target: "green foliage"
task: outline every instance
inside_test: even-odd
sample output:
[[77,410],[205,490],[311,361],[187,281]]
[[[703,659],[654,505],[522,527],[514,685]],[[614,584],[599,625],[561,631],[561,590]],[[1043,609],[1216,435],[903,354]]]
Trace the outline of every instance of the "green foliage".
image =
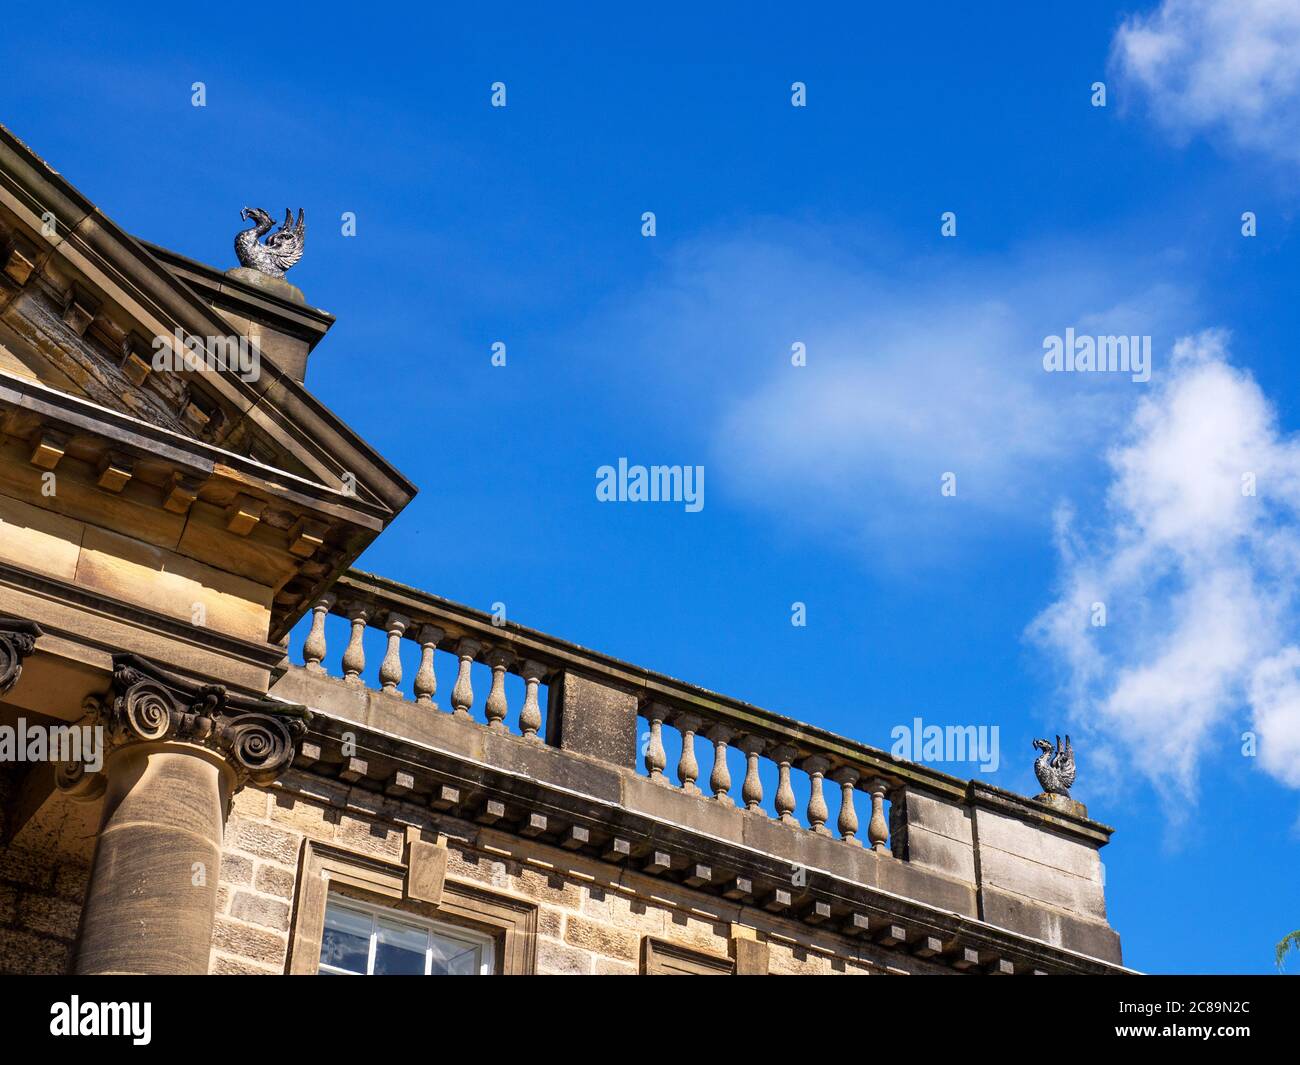
[[1289,950],[1295,949],[1300,954],[1300,929],[1290,933],[1277,944],[1276,951],[1276,963],[1279,970],[1283,969],[1286,956]]

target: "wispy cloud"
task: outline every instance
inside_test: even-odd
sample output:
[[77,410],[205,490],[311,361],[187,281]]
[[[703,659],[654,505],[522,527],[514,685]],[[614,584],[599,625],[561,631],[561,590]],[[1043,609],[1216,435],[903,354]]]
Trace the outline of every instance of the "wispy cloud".
[[[1031,625],[1030,633],[1061,665],[1075,721],[1103,748],[1097,764],[1150,780],[1177,821],[1196,798],[1198,768],[1211,753],[1241,755],[1243,729],[1255,730],[1261,767],[1285,785],[1300,787],[1300,514],[1300,443],[1280,432],[1274,411],[1251,376],[1229,363],[1224,334],[1210,332],[1178,342],[1167,374],[1139,406],[1108,462],[1111,479],[1105,510],[1092,521],[1063,508],[1057,515],[1062,574],[1059,598]],[[1098,603],[1105,606],[1105,626],[1096,625]]]
[[1111,59],[1127,84],[1145,99],[1153,118],[1180,141],[1201,132],[1291,163],[1300,163],[1300,20],[1300,6],[1292,0],[1164,0],[1154,11],[1129,17],[1116,34]]
[[[1147,387],[1124,376],[1044,373],[1043,338],[1072,328],[1081,333],[1154,335],[1157,348],[1169,349],[1174,327],[1192,313],[1188,289],[1163,280],[1165,264],[1108,247],[1063,243],[1022,252],[961,260],[935,254],[919,257],[866,241],[851,249],[816,227],[777,226],[699,240],[677,251],[658,280],[636,295],[601,332],[640,340],[622,359],[654,373],[636,382],[661,407],[673,408],[680,433],[704,433],[717,492],[852,547],[873,564],[937,558],[999,531],[1002,521],[1044,521],[1064,485],[1095,478],[1096,457]],[[941,496],[941,476],[957,476],[957,498]],[[807,366],[791,365],[791,344],[806,346]]]

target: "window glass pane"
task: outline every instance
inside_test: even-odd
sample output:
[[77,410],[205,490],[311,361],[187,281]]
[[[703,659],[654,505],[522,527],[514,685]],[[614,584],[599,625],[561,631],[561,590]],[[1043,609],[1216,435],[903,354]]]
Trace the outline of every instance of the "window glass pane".
[[375,953],[374,974],[383,975],[423,974],[425,970],[425,960],[429,934],[426,929],[399,924],[381,918],[378,922],[378,935]]
[[432,960],[431,975],[479,975],[481,963],[481,946],[442,936],[435,932],[432,937]]
[[326,911],[320,960],[324,964],[356,973],[366,974],[372,921],[370,916],[335,904],[331,902]]

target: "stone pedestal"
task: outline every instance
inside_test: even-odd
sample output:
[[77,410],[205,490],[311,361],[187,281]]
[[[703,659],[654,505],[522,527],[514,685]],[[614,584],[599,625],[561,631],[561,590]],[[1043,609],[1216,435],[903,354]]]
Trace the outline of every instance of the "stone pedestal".
[[227,276],[280,298],[299,304],[306,304],[305,296],[300,289],[283,278],[276,278],[249,267],[238,267],[225,271]]
[[1073,799],[1068,796],[1054,793],[1042,793],[1035,796],[1035,800],[1056,810],[1080,818],[1087,818],[1087,810],[1086,805]]

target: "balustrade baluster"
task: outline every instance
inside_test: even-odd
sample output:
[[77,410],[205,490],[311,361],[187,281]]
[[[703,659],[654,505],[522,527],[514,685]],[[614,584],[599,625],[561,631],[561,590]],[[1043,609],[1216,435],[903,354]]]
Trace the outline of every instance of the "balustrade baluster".
[[855,787],[860,775],[858,771],[849,767],[842,767],[833,773],[832,779],[843,788],[838,824],[842,840],[852,845],[861,846],[861,841],[856,838],[859,824],[855,806]]
[[364,605],[354,603],[349,606],[348,615],[351,626],[349,643],[343,655],[342,664],[345,682],[355,685],[363,685],[361,675],[365,668],[365,656],[363,642],[364,631],[368,620],[368,610]]
[[504,684],[504,678],[507,667],[513,660],[513,656],[502,650],[495,650],[488,656],[488,663],[492,670],[491,688],[485,705],[485,713],[488,725],[492,729],[502,731],[506,729],[504,721],[508,710]]
[[779,773],[778,789],[775,798],[775,806],[780,822],[796,826],[799,822],[793,815],[796,803],[790,777],[791,764],[798,751],[787,745],[777,746],[770,756],[778,763]]
[[830,815],[823,793],[823,777],[829,766],[829,761],[823,756],[813,756],[803,760],[800,766],[810,776],[810,793],[807,809],[807,817],[810,829],[817,834],[830,835],[825,823]]
[[889,832],[884,813],[884,801],[888,787],[887,782],[879,778],[875,778],[867,782],[867,789],[870,793],[872,801],[872,812],[868,827],[868,840],[872,849],[878,853],[889,853],[887,843]]
[[746,773],[742,786],[742,798],[747,810],[762,812],[763,790],[759,769],[759,757],[766,747],[766,741],[758,736],[744,736],[738,745],[739,749],[746,755],[747,761]]
[[525,699],[520,716],[520,727],[522,735],[527,739],[541,740],[538,734],[542,722],[538,694],[538,687],[546,668],[532,660],[523,662],[522,675],[526,685]]
[[435,710],[439,707],[433,698],[436,693],[437,681],[434,665],[435,653],[438,644],[445,636],[444,630],[439,627],[431,625],[423,625],[417,637],[421,647],[421,663],[413,681],[413,688],[417,704],[426,705]]
[[735,805],[729,794],[732,782],[726,759],[728,744],[735,734],[734,729],[719,725],[708,730],[707,737],[714,745],[714,758],[710,781],[714,799],[726,805]]
[[410,623],[409,619],[398,613],[390,611],[386,618],[387,646],[385,656],[380,666],[379,677],[382,691],[392,694],[398,694],[398,687],[402,678],[402,671],[400,655],[400,642],[403,634]]
[[677,773],[681,789],[688,794],[699,794],[700,790],[695,782],[698,776],[698,764],[695,752],[695,736],[702,723],[702,719],[690,714],[676,714],[672,720],[672,724],[677,727],[682,736],[682,748]]
[[646,710],[646,716],[651,727],[644,757],[650,780],[655,783],[667,785],[669,782],[664,774],[667,762],[666,752],[662,740],[662,724],[668,714],[667,708],[652,702]]
[[310,631],[304,642],[303,648],[304,664],[307,669],[314,672],[324,672],[323,661],[327,652],[325,633],[325,618],[336,602],[336,598],[333,593],[326,593],[312,607],[313,614]]
[[469,720],[469,712],[473,704],[473,693],[471,675],[471,666],[481,647],[479,641],[466,637],[458,642],[456,650],[459,660],[457,677],[452,694],[453,716]]

